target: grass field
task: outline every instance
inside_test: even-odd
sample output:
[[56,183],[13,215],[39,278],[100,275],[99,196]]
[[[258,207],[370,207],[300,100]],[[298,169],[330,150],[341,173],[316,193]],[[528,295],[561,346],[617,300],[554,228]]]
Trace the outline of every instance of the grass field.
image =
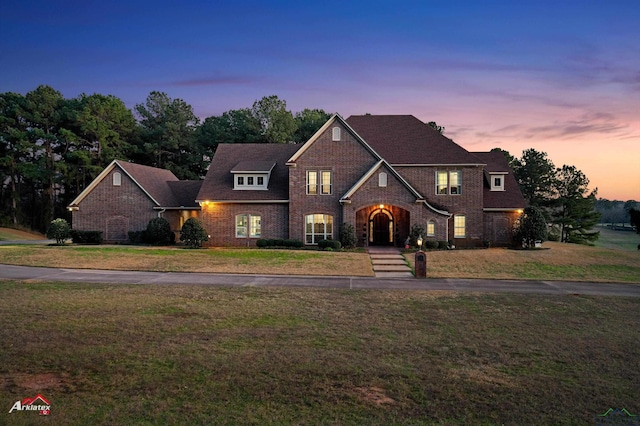
[[[405,424],[593,424],[594,417],[612,407],[640,414],[640,347],[638,343],[640,299],[570,296],[460,294],[443,292],[254,288],[215,288],[200,286],[123,286],[55,283],[0,282],[0,390],[0,424],[217,424],[361,424],[374,425]],[[51,402],[51,418],[40,418],[35,412],[8,413],[14,402],[40,393]]]
[[638,244],[640,244],[640,235],[634,232],[628,231],[612,230],[605,227],[598,226],[596,230],[600,231],[599,239],[596,241],[595,246],[604,248],[631,251],[638,251]]
[[0,241],[28,240],[43,240],[47,238],[44,235],[30,231],[20,230],[8,228],[4,228],[0,227]]

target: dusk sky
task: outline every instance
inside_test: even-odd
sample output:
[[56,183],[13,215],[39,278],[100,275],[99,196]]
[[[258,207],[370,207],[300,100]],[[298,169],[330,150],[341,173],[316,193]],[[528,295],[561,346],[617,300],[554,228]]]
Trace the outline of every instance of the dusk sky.
[[267,1],[25,1],[4,0],[0,1],[0,92],[26,93],[45,83],[68,97],[96,93],[116,95],[132,108],[155,89],[186,101],[201,118],[249,106],[264,96],[277,95],[293,113],[306,108],[320,108],[347,117],[353,114],[410,114],[446,127],[445,134],[469,151],[486,151],[498,146],[518,157],[529,147],[547,153],[556,166],[573,165],[584,172],[601,198],[640,201],[640,0],[510,1]]

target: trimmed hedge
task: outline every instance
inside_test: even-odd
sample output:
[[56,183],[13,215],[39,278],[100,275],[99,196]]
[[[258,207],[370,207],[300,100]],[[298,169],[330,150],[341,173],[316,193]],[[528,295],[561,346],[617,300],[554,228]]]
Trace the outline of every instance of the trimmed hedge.
[[449,245],[447,241],[438,241],[438,249],[443,250],[444,250],[448,249]]
[[304,245],[302,241],[294,239],[258,239],[256,242],[256,246],[260,248],[271,247],[281,247],[298,248],[302,248]]
[[424,243],[425,248],[430,250],[437,249],[439,245],[438,241],[432,240],[426,240]]
[[72,240],[73,244],[100,244],[103,242],[102,231],[87,231],[71,230],[70,233]]
[[321,249],[327,249],[329,248],[333,250],[340,250],[342,246],[342,244],[337,240],[321,240],[319,241],[318,242],[318,247]]

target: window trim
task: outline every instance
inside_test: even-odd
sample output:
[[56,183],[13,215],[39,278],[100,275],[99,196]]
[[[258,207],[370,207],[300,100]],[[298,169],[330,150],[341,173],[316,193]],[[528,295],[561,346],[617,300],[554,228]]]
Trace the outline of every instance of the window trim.
[[[235,215],[235,234],[236,238],[240,238],[244,239],[251,238],[261,238],[261,215],[255,215],[243,213]],[[241,218],[244,219],[244,225],[239,225],[237,220]],[[244,234],[240,234],[238,230],[244,230]],[[254,223],[254,219],[257,219],[258,223]],[[258,230],[260,232],[255,232]]]
[[341,128],[336,126],[332,128],[332,141],[340,141],[341,139]]
[[122,182],[122,177],[121,173],[116,171],[116,172],[113,173],[112,180],[112,185],[115,186],[121,186]]
[[[462,170],[436,170],[435,181],[435,191],[436,195],[462,195]],[[452,183],[453,179],[452,178],[455,174],[457,182],[455,186]]]
[[[315,213],[304,215],[304,239],[305,245],[317,245],[321,239],[333,240],[333,232],[334,228],[333,223],[333,216],[329,214]],[[315,224],[322,224],[323,230],[325,232],[319,233],[315,232]],[[322,217],[322,222],[315,222],[316,217],[320,216]],[[307,232],[307,226],[311,223],[311,232]],[[330,224],[330,230],[328,233],[327,228]],[[308,222],[310,217],[313,222]],[[310,242],[308,237],[311,237]]]
[[387,187],[388,183],[388,176],[386,172],[380,172],[378,176],[378,186],[381,187]]
[[[454,215],[454,238],[466,238],[466,215],[462,214],[458,214]],[[460,230],[462,230],[462,233],[459,233]],[[461,225],[460,223],[459,221],[461,221]]]
[[[504,191],[505,189],[505,173],[490,173],[490,190],[493,191]],[[495,181],[496,179],[500,179],[500,184],[496,186]]]
[[[333,195],[333,171],[330,169],[310,169],[306,171],[306,195]],[[328,183],[324,183],[324,178],[328,175]]]
[[432,237],[430,236],[435,236],[435,221],[431,220],[427,221],[426,236]]

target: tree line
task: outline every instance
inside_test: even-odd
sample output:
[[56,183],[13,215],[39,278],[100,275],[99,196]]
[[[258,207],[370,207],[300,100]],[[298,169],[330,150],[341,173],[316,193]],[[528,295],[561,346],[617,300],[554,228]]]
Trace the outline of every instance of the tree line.
[[112,95],[82,94],[75,98],[68,99],[50,86],[42,85],[24,95],[10,92],[0,93],[0,226],[24,227],[44,232],[54,217],[68,218],[66,207],[114,158],[171,170],[179,179],[202,179],[219,143],[298,143],[306,141],[322,126],[331,115],[321,109],[305,109],[295,114],[286,109],[286,102],[275,96],[268,96],[254,102],[252,107],[227,111],[219,116],[211,116],[202,121],[195,115],[191,106],[181,99],[172,99],[166,93],[154,91],[149,94],[144,103],[138,104],[130,111],[122,100]]
[[[286,102],[275,96],[267,96],[255,101],[251,107],[232,110],[201,120],[195,115],[191,106],[182,99],[173,99],[163,92],[152,91],[144,102],[129,110],[122,100],[112,95],[83,94],[69,100],[50,86],[42,85],[25,95],[10,92],[0,93],[0,226],[26,227],[44,232],[54,217],[68,218],[66,207],[113,159],[120,159],[171,170],[179,179],[199,179],[203,177],[219,143],[302,143],[309,139],[332,115],[321,109],[305,109],[294,114],[286,108]],[[525,198],[530,205],[543,209],[549,221],[556,226],[562,241],[590,242],[598,236],[590,230],[601,216],[595,210],[597,190],[588,192],[589,181],[584,174],[573,166],[555,167],[546,154],[533,149],[525,150],[519,159],[497,148],[506,155]],[[442,133],[445,128],[432,121],[429,126]]]

